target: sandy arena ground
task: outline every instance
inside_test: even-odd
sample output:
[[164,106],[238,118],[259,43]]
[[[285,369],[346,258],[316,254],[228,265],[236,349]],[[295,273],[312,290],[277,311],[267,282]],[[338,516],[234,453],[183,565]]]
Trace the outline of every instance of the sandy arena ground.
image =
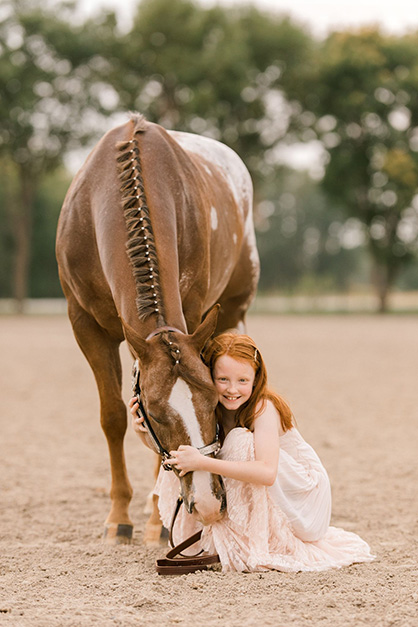
[[[165,549],[143,547],[144,503],[152,484],[152,455],[129,430],[126,441],[128,467],[135,494],[130,512],[136,525],[133,545],[113,548],[101,544],[102,525],[108,510],[109,472],[106,443],[99,426],[98,402],[93,375],[76,344],[66,317],[4,317],[0,318],[1,398],[0,482],[0,624],[7,626],[151,626],[311,626],[338,627],[357,626],[418,626],[418,437],[418,338],[416,317],[334,316],[252,316],[247,327],[264,352],[272,384],[291,402],[303,435],[315,447],[329,472],[333,490],[333,524],[358,533],[371,545],[378,558],[372,563],[317,574],[303,573],[224,574],[213,571],[163,578],[154,573],[154,561]],[[124,398],[129,399],[130,359],[125,348],[123,352],[125,371]]]

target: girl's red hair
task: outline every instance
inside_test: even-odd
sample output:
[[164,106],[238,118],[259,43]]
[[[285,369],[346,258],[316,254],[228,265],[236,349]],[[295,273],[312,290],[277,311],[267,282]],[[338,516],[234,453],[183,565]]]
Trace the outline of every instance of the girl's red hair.
[[[267,400],[271,401],[279,414],[282,428],[284,432],[293,427],[292,411],[286,401],[276,393],[268,388],[267,381],[267,371],[261,354],[254,342],[249,336],[226,332],[209,341],[203,352],[203,359],[213,374],[216,361],[225,354],[237,360],[250,363],[254,369],[255,375],[253,390],[250,399],[238,409],[236,416],[237,425],[253,431],[255,419],[263,412]],[[218,423],[221,410],[218,403],[216,410]]]

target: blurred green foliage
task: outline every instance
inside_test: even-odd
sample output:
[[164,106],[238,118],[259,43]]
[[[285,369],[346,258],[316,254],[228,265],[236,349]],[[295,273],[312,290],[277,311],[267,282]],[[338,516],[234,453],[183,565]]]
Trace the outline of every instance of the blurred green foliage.
[[[315,102],[312,101],[312,109],[318,118],[315,124],[317,135],[327,149],[329,161],[323,181],[323,187],[329,197],[343,206],[347,215],[356,217],[363,224],[368,248],[373,264],[373,279],[379,295],[381,309],[385,310],[388,292],[402,268],[416,258],[418,226],[418,113],[418,34],[400,37],[384,36],[377,29],[367,28],[355,33],[344,32],[331,34],[320,49],[320,60],[312,77],[315,85]],[[309,103],[309,94],[304,103]]]
[[356,222],[348,221],[342,207],[331,204],[323,191],[307,174],[281,168],[266,176],[264,189],[266,199],[258,204],[256,218],[257,241],[261,256],[262,270],[260,280],[260,290],[269,291],[280,289],[288,294],[303,293],[317,293],[329,291],[346,291],[353,287],[354,278],[358,284],[365,280],[363,268],[364,258],[358,251],[359,226]]
[[[49,7],[37,0],[4,0],[0,12],[0,296],[54,296],[60,293],[53,250],[56,221],[69,177],[62,166],[68,157],[97,140],[106,129],[126,119],[128,110],[138,110],[168,128],[204,134],[229,144],[245,160],[255,183],[255,217],[262,268],[260,289],[288,291],[344,290],[372,279],[384,310],[388,293],[396,280],[401,287],[417,287],[418,196],[418,35],[386,36],[376,28],[353,32],[332,33],[325,41],[316,41],[309,32],[284,17],[251,7],[237,8],[205,7],[191,0],[141,0],[128,32],[119,31],[114,13],[106,10],[86,21],[77,17],[76,4],[67,2]],[[304,152],[314,148],[316,156],[308,173],[285,166],[295,145]]]
[[[33,202],[32,211],[32,243],[28,266],[28,297],[40,297],[49,298],[62,296],[55,259],[55,236],[57,223],[62,202],[71,180],[71,176],[67,170],[62,167],[43,177],[36,191]],[[14,250],[14,221],[15,213],[9,204],[17,190],[19,182],[16,170],[13,163],[6,161],[3,157],[0,161],[0,294],[3,297],[10,297],[13,293],[13,285],[14,275],[13,270]]]

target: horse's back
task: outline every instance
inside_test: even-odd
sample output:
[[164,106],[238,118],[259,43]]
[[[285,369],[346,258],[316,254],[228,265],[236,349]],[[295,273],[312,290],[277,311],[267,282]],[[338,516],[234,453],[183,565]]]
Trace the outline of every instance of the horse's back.
[[209,212],[208,219],[210,223],[210,286],[208,292],[206,306],[210,306],[213,301],[221,298],[225,290],[230,294],[237,294],[243,288],[253,295],[258,281],[259,263],[254,230],[252,206],[253,192],[251,177],[245,165],[237,153],[223,143],[204,136],[169,130],[169,135],[175,140],[200,169],[201,173],[199,183],[208,201],[201,204]]
[[118,316],[115,307],[115,286],[123,280],[125,294],[134,294],[133,279],[125,249],[126,235],[126,228],[123,216],[116,163],[116,144],[128,135],[130,122],[107,132],[95,146],[80,169],[76,174],[67,192],[61,211],[57,228],[56,253],[61,283],[68,301],[75,299],[84,310],[90,313],[105,327],[114,326],[114,321]]
[[[163,283],[178,285],[180,298],[185,308],[199,302],[202,313],[220,298],[229,285],[251,281],[250,291],[254,293],[258,275],[258,262],[252,218],[252,182],[246,167],[235,152],[220,142],[193,134],[165,130],[161,126],[147,122],[138,115],[128,122],[106,133],[93,150],[72,183],[64,203],[58,229],[57,252],[62,280],[68,276],[76,289],[84,290],[84,302],[89,299],[86,288],[99,298],[102,292],[109,299],[118,299],[121,284],[134,295],[135,287],[126,251],[127,229],[123,212],[117,145],[134,137],[139,152],[146,195],[160,259],[160,271]],[[81,285],[76,287],[76,276],[82,276]]]
[[[195,134],[176,131],[169,131],[170,136],[174,138],[183,149],[192,154],[198,155],[208,163],[216,167],[220,173],[224,176],[228,183],[234,196],[235,200],[243,212],[251,210],[252,204],[252,195],[253,191],[251,177],[245,165],[236,152],[224,144],[213,139]],[[213,178],[213,171],[206,165],[206,171],[209,176]]]

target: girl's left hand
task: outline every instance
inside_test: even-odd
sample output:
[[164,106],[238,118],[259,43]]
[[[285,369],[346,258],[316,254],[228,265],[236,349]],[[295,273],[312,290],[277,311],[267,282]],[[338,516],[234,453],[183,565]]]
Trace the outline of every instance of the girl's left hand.
[[130,411],[132,415],[132,424],[135,431],[138,435],[141,433],[147,433],[148,431],[143,423],[144,419],[136,413],[139,408],[138,397],[134,395],[130,400],[128,404]]
[[175,451],[170,451],[170,458],[165,461],[180,471],[178,476],[182,477],[189,472],[199,470],[199,466],[202,459],[201,453],[194,447],[187,445],[180,445],[179,449]]

